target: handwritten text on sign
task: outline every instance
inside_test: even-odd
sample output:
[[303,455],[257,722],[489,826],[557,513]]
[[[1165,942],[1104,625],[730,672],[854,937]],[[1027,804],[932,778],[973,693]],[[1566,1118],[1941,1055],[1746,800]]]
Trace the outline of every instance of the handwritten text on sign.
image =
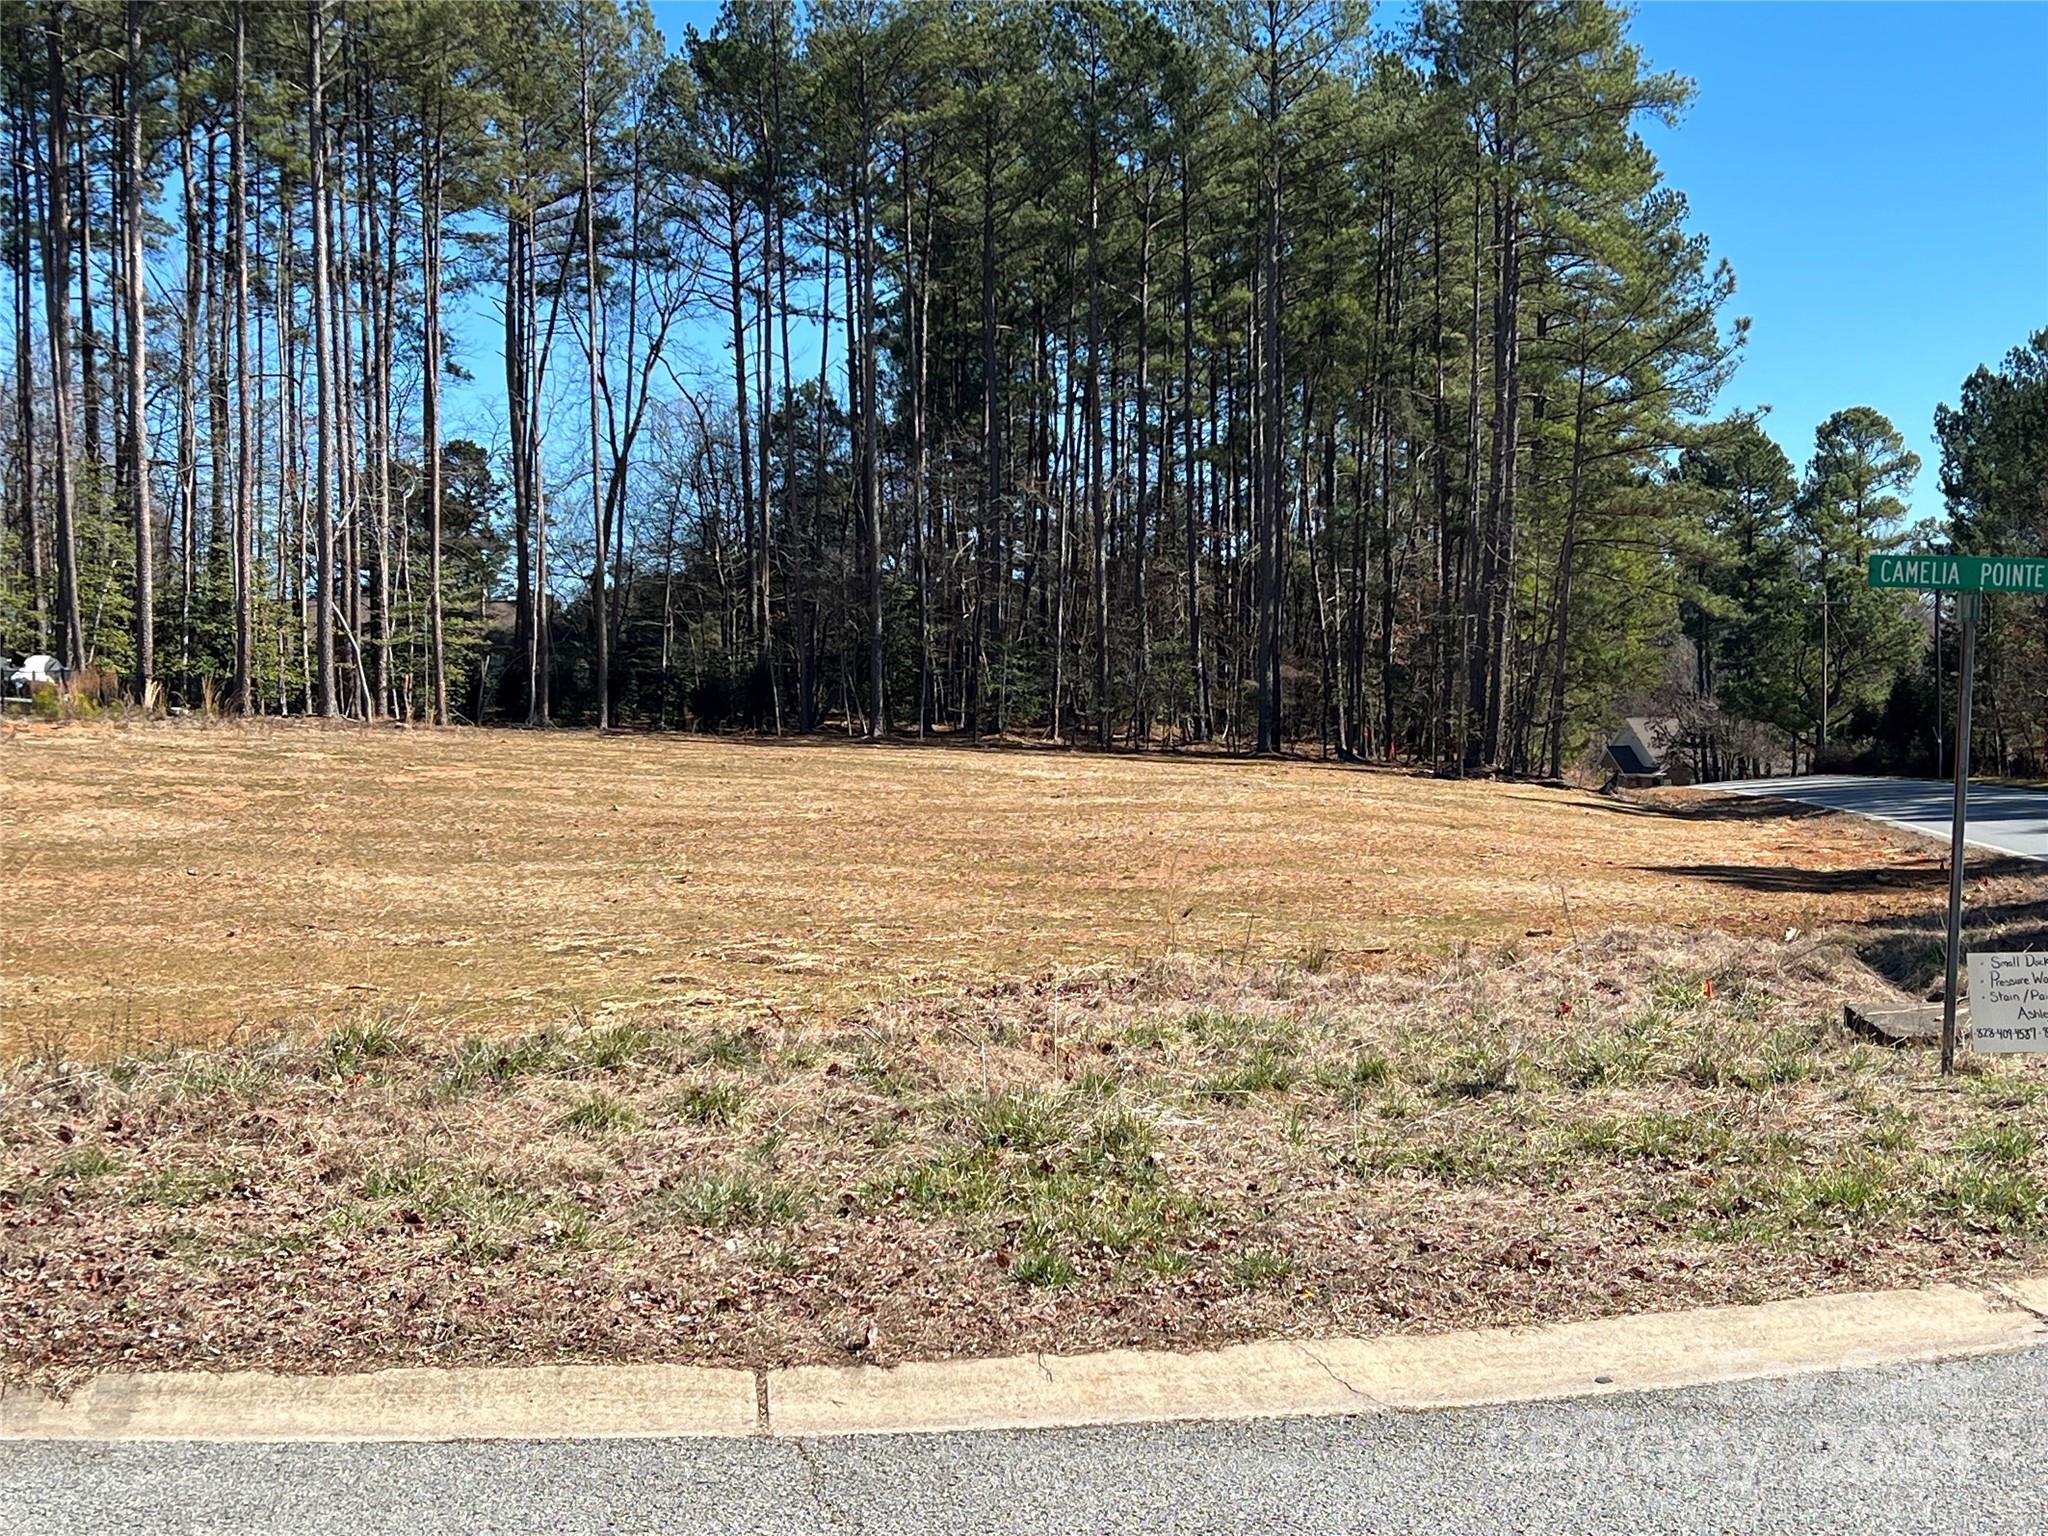
[[1969,991],[1972,1047],[1978,1052],[2001,1053],[2048,1051],[2048,952],[1991,953],[1981,952],[1968,955]]

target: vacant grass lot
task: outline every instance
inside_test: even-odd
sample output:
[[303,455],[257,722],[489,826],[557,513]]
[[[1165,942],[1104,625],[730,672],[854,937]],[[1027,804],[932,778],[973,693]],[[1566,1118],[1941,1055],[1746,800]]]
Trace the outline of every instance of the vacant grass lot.
[[[1839,1022],[1846,997],[1922,993],[1938,972],[1942,873],[1925,846],[1831,816],[1678,795],[1637,801],[1311,765],[569,735],[200,726],[24,732],[0,740],[0,848],[15,936],[0,979],[0,1382],[128,1365],[349,1369],[387,1363],[551,1359],[874,1360],[1539,1319],[2008,1272],[2048,1250],[2048,1077],[2034,1061],[1966,1059],[1967,1075],[1938,1083],[1929,1055],[1860,1043]],[[2048,943],[2048,882],[1989,865],[1971,884],[1973,924],[2010,948]]]
[[1703,815],[1691,803],[1633,804],[1525,785],[1464,784],[1315,764],[547,733],[328,729],[309,724],[201,725],[22,728],[0,737],[0,857],[10,933],[0,976],[0,1052],[116,1055],[155,1044],[324,1031],[393,1014],[421,1039],[499,1033],[645,1009],[697,1009],[726,1021],[825,1015],[1083,964],[1134,965],[1165,955],[1314,960],[1346,971],[1441,955],[1462,940],[1555,942],[1617,924],[1709,925],[1761,935],[1834,918],[1921,909],[1939,897],[1928,847],[1830,816],[1788,816],[1747,803]]
[[692,1011],[446,1045],[371,1021],[307,1042],[275,1041],[90,1064],[37,1059],[0,1069],[0,1381],[119,1367],[353,1369],[391,1363],[585,1359],[696,1360],[745,1365],[1175,1343],[1564,1318],[1843,1289],[1989,1278],[2037,1267],[2048,1244],[2048,1063],[1966,1057],[1964,1075],[1937,1080],[1930,1054],[1859,1042],[1840,1027],[1840,1002],[1879,985],[1840,938],[1783,940],[1614,932],[1546,952],[1496,951],[1378,975],[1170,959],[1126,973],[882,1005],[842,1021],[714,1026]]

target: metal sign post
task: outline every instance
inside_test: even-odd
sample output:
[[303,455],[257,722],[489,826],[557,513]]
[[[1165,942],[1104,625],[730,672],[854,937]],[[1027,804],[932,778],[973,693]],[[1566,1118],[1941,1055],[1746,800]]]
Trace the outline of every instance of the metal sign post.
[[1961,624],[1954,775],[1946,965],[1940,1069],[1945,1076],[1954,1071],[1961,961],[1961,930],[1976,631],[1984,592],[2048,593],[2048,559],[2027,556],[1925,555],[1886,553],[1869,556],[1868,579],[1870,587],[1957,593],[1957,617]]
[[1956,1042],[1967,813],[1975,643],[1981,595],[1973,591],[1957,595],[1958,615],[1961,625],[1952,822],[1950,887],[1947,920],[1947,949],[1940,1059],[1940,1073],[1953,1074]]

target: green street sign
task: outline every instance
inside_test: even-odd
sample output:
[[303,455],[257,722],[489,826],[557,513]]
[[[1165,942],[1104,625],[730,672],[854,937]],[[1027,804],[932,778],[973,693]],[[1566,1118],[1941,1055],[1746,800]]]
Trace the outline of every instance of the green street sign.
[[1869,557],[1868,578],[1870,587],[1937,591],[2048,594],[2048,559],[2020,556],[1877,554]]
[[1976,635],[1984,593],[2048,594],[2048,559],[2026,556],[1929,555],[1888,553],[1871,555],[1867,566],[1870,587],[1960,594],[1954,606],[1961,633],[1958,679],[1947,925],[1946,968],[1939,1069],[1944,1076],[1952,1074],[1958,1033],[1957,1003],[1962,952],[1962,917]]

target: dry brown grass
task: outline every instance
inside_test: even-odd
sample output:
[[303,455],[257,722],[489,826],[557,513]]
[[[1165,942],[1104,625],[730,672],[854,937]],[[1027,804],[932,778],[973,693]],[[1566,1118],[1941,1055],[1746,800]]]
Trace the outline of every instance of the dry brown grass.
[[1890,1052],[1843,1033],[1840,1001],[1883,986],[1840,940],[1761,941],[1668,932],[1613,932],[1558,951],[1474,953],[1423,971],[1371,975],[1173,959],[1134,970],[882,1005],[845,1020],[717,1028],[688,1011],[447,1047],[381,1024],[355,1024],[316,1044],[273,1042],[99,1063],[21,1061],[0,1076],[0,1376],[173,1366],[339,1370],[402,1362],[668,1358],[745,1364],[1159,1344],[1564,1318],[1850,1288],[1991,1277],[2038,1263],[2048,1232],[2048,1062],[1990,1058],[1943,1083],[1926,1051]]
[[1527,785],[1463,784],[1317,764],[536,733],[185,724],[19,728],[0,738],[0,842],[11,927],[17,934],[0,969],[0,1052],[119,1053],[151,1044],[315,1031],[398,1007],[416,1032],[446,1036],[639,1010],[705,1009],[722,1018],[830,1014],[1078,964],[1141,962],[1168,953],[1244,958],[1316,957],[1348,970],[1532,932],[1548,944],[1618,923],[1705,924],[1756,934],[1937,901],[1930,849],[1837,817],[1784,815],[1746,803],[1709,817],[1680,799],[1629,803]]

